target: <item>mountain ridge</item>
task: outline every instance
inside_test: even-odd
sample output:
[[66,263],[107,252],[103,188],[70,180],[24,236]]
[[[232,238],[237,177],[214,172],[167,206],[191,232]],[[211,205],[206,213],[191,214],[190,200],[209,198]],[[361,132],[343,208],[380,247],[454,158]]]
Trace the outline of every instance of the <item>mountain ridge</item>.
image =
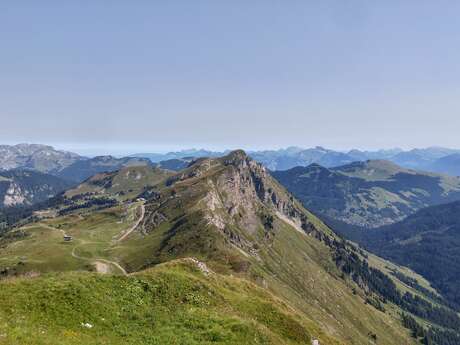
[[[460,150],[438,147],[419,148],[406,151],[399,149],[384,149],[372,151],[353,149],[346,151],[333,150],[318,146],[311,148],[291,147],[275,150],[269,150],[249,151],[248,154],[271,170],[287,170],[296,166],[307,166],[313,163],[317,163],[326,167],[335,167],[354,162],[380,159],[389,160],[401,166],[413,169],[447,173],[459,175],[458,160],[453,160],[455,154],[460,154]],[[16,145],[0,145],[0,169],[7,170],[13,168],[33,169],[42,172],[56,174],[73,163],[84,161],[90,159],[71,152],[56,150],[52,146],[36,144],[20,144]],[[207,157],[221,157],[229,153],[229,150],[217,151],[202,149],[189,149],[180,151],[164,153],[139,153],[130,155],[131,158],[146,158],[156,164],[168,164],[176,170],[186,167],[178,161]],[[453,156],[451,162],[444,162],[443,159],[449,155]]]
[[[449,171],[436,170],[436,161],[449,155],[455,154],[459,154],[460,150],[440,147],[417,148],[406,151],[398,148],[392,149],[382,149],[373,151],[353,149],[346,151],[333,150],[318,146],[310,148],[304,148],[292,146],[290,147],[274,150],[257,150],[248,151],[249,155],[266,166],[269,170],[287,170],[297,166],[307,166],[313,163],[317,163],[326,167],[335,167],[351,163],[356,161],[377,160],[388,160],[406,168],[413,169],[449,173]],[[134,157],[142,157],[149,158],[154,162],[159,162],[162,160],[177,159],[181,159],[188,156],[193,156],[197,158],[204,157],[219,157],[229,153],[229,150],[221,151],[200,150],[192,149],[163,154],[153,153],[142,153],[130,155]]]
[[[136,272],[174,260],[194,257],[218,274],[231,275],[252,281],[275,295],[310,320],[306,330],[317,334],[319,328],[326,335],[351,344],[360,344],[370,341],[375,334],[381,344],[391,344],[395,338],[411,344],[409,335],[400,324],[399,316],[391,311],[395,306],[389,304],[387,313],[377,310],[378,293],[375,286],[365,278],[354,280],[346,277],[351,272],[359,277],[364,266],[346,271],[353,249],[345,244],[322,222],[307,210],[270,176],[266,168],[250,158],[242,151],[236,151],[222,158],[204,158],[196,161],[187,168],[159,182],[151,188],[143,200],[123,202],[105,209],[78,209],[60,216],[42,220],[9,233],[0,246],[0,266],[6,262],[10,272],[26,272],[32,268],[37,271],[76,269],[95,269],[95,263],[103,261],[110,270],[118,271],[110,262],[116,262],[128,272]],[[50,259],[38,263],[34,260],[35,250],[28,246],[39,241],[36,237],[45,236]],[[127,225],[123,219],[139,222],[139,226],[125,238],[120,236]],[[73,244],[62,245],[61,230],[73,237]],[[11,262],[15,257],[24,257],[22,264]],[[139,215],[139,207],[144,202],[145,214]],[[396,289],[388,277],[384,283]],[[372,315],[371,318],[359,319],[364,314]],[[324,345],[332,343],[320,336]],[[15,240],[23,231],[26,235]],[[124,238],[120,244],[115,238]],[[367,284],[371,290],[365,293]],[[98,243],[91,244],[97,237]]]
[[400,167],[391,162],[382,160],[372,160],[363,162],[356,162],[343,166],[328,169],[317,164],[302,168],[295,168],[285,171],[272,171],[273,176],[298,198],[309,208],[330,218],[334,218],[349,224],[367,227],[376,227],[400,220],[419,209],[431,205],[460,199],[460,179],[446,175],[419,171]]
[[[410,344],[415,343],[403,325],[400,314],[411,310],[416,317],[426,317],[434,333],[438,326],[450,327],[458,321],[445,306],[437,307],[431,304],[429,297],[425,297],[402,281],[383,272],[379,267],[386,266],[376,258],[367,260],[368,254],[339,237],[317,217],[307,210],[272,177],[264,166],[250,158],[242,151],[235,151],[223,157],[198,159],[185,169],[161,179],[140,196],[118,201],[101,208],[98,201],[115,196],[116,190],[106,189],[107,195],[95,195],[92,203],[86,202],[65,212],[66,202],[57,205],[60,209],[41,211],[42,218],[8,233],[0,239],[0,267],[6,275],[20,275],[32,271],[40,272],[84,270],[101,270],[114,273],[137,272],[176,260],[186,260],[191,257],[205,264],[210,271],[247,280],[265,289],[308,320],[304,327],[308,334],[318,336],[323,344],[346,343],[359,345],[377,340],[381,344],[394,344],[395,340]],[[293,334],[290,330],[279,344],[288,344]],[[70,243],[62,240],[63,233],[73,238]],[[299,339],[301,344],[308,342],[307,338]],[[45,259],[41,254],[45,249],[48,255]]]
[[38,144],[26,144],[11,145],[0,145],[0,169],[7,170],[19,168],[24,169],[32,169],[40,172],[53,174],[54,173],[61,170],[77,161],[86,159],[86,158],[72,152],[56,150],[51,146]]

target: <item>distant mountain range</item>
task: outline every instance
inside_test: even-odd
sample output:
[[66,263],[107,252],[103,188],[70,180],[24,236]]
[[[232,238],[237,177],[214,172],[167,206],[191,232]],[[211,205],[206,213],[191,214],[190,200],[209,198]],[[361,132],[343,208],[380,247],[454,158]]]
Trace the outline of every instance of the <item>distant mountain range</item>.
[[451,175],[460,176],[460,153],[456,153],[446,156],[442,157],[438,159],[430,165],[429,170],[433,170],[431,171],[446,173]]
[[[389,160],[403,167],[413,169],[431,171],[449,174],[457,176],[460,175],[460,150],[437,147],[432,147],[407,151],[398,148],[394,149],[370,151],[352,150],[343,152],[327,149],[319,146],[317,147],[305,149],[297,147],[289,147],[285,149],[258,151],[249,151],[248,153],[252,158],[261,163],[271,170],[287,170],[297,166],[306,166],[315,163],[325,167],[335,167],[351,163],[356,161],[377,160]],[[132,157],[141,157],[148,158],[153,162],[159,162],[163,160],[176,159],[181,159],[187,157],[217,157],[225,155],[228,151],[223,152],[202,150],[183,150],[185,151],[172,152],[164,154],[150,153],[133,154]]]
[[193,158],[210,157],[220,157],[225,155],[229,153],[229,150],[223,151],[221,152],[217,151],[213,151],[201,149],[200,150],[194,149],[186,149],[188,150],[183,150],[175,152],[164,153],[138,153],[130,155],[130,157],[134,157],[147,158],[154,163],[158,163],[162,161],[177,159],[181,159],[193,157]]
[[189,166],[195,159],[194,157],[186,157],[182,158],[179,158],[164,160],[154,164],[158,167],[169,170],[174,171],[178,171],[183,169]]
[[[346,152],[336,151],[317,146],[317,147],[305,149],[297,147],[289,147],[285,149],[258,151],[249,151],[250,156],[271,170],[287,170],[297,166],[306,166],[315,163],[328,168],[345,165],[356,161],[377,160],[388,160],[406,168],[444,173],[456,176],[460,176],[460,150],[436,147],[406,151],[397,148],[388,150],[364,151],[354,149]],[[19,144],[14,146],[4,145],[0,146],[0,170],[6,170],[18,168],[25,169],[30,169],[80,181],[101,171],[106,167],[110,171],[134,162],[126,158],[121,159],[110,156],[103,156],[91,158],[81,156],[75,153],[57,150],[50,146],[34,144]],[[159,166],[176,171],[185,167],[194,159],[205,157],[217,158],[226,155],[229,151],[216,151],[191,149],[162,154],[158,153],[140,153],[131,155],[127,158],[138,158],[147,159]],[[147,162],[136,161],[143,164]]]
[[56,150],[51,146],[35,144],[20,144],[12,146],[6,145],[0,145],[0,169],[7,170],[19,168],[24,169],[30,169],[45,173],[49,173],[54,174],[78,161],[88,159],[77,154],[70,152]]
[[350,224],[371,228],[393,223],[402,219],[422,208],[437,204],[460,200],[460,178],[441,174],[424,172],[403,168],[391,162],[383,160],[371,160],[363,162],[357,162],[333,168],[326,168],[316,164],[305,167],[298,167],[283,171],[273,171],[273,176],[301,201],[305,206],[321,215]]
[[118,158],[109,155],[90,158],[81,156],[75,153],[57,150],[50,146],[35,144],[20,144],[12,146],[4,145],[0,147],[0,171],[5,170],[17,169],[35,171],[55,176],[67,181],[78,183],[98,173],[116,171],[123,167],[129,166],[146,165],[153,166],[149,159],[128,157]]

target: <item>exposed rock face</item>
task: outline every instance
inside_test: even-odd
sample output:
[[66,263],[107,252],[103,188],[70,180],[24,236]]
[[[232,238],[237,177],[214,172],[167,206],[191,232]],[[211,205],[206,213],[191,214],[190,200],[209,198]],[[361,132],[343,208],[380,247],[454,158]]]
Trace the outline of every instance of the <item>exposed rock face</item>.
[[[233,152],[219,160],[224,167],[219,174],[213,175],[214,179],[208,179],[208,192],[205,198],[207,209],[206,217],[208,221],[226,233],[232,241],[243,245],[244,239],[229,229],[228,224],[235,225],[252,236],[262,227],[269,230],[273,221],[273,217],[277,217],[293,226],[301,232],[312,233],[319,236],[320,232],[316,231],[314,225],[309,222],[301,206],[295,203],[293,197],[285,192],[269,174],[264,166],[247,156],[243,150]],[[245,246],[251,246],[247,242]]]
[[[305,209],[272,178],[264,166],[250,158],[242,151],[235,151],[224,157],[212,159],[200,159],[186,169],[169,178],[163,187],[159,186],[147,196],[146,214],[142,226],[146,234],[153,232],[165,222],[172,223],[171,238],[179,234],[184,237],[183,231],[199,224],[203,227],[214,227],[235,247],[244,255],[257,257],[257,242],[261,239],[272,240],[281,224],[286,223],[291,225],[301,232],[317,236],[323,236],[308,219]],[[178,247],[168,249],[178,251]]]
[[164,222],[167,221],[167,217],[159,211],[157,210],[156,210],[152,212],[147,212],[146,215],[143,220],[140,228],[143,233],[147,233],[151,231],[159,226]]
[[28,202],[26,202],[26,198],[23,192],[19,186],[14,182],[12,182],[6,192],[4,197],[3,204],[4,206],[8,207],[17,205],[21,205]]
[[233,167],[226,173],[221,176],[219,186],[224,192],[227,197],[224,204],[230,215],[233,216],[240,210],[245,214],[243,227],[251,232],[255,230],[254,225],[258,226],[260,218],[259,213],[261,205],[262,206],[272,211],[279,217],[285,221],[287,220],[304,231],[311,232],[313,225],[309,224],[300,206],[295,204],[293,197],[286,193],[271,177],[263,166],[250,158],[242,151],[236,151],[224,158],[224,164]]
[[56,195],[71,185],[71,184],[54,176],[33,171],[13,170],[8,171],[0,172],[0,207],[7,207],[23,205],[30,205],[37,202],[43,201]]

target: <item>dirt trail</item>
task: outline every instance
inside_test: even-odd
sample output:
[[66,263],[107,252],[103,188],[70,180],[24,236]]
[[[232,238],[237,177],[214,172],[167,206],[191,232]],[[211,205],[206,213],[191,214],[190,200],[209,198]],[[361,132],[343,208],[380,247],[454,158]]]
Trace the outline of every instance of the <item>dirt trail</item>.
[[123,275],[127,275],[128,273],[118,262],[100,258],[88,258],[77,255],[75,251],[78,247],[87,244],[101,243],[99,242],[88,242],[84,241],[78,245],[74,246],[71,253],[72,257],[82,260],[92,261],[95,265],[97,272],[102,273],[109,273],[110,271],[108,264],[112,265],[116,267],[121,271]]
[[[79,240],[80,243],[74,246],[71,252],[72,257],[78,259],[92,262],[95,266],[97,272],[106,274],[111,272],[110,264],[111,265],[115,266],[123,275],[127,275],[127,272],[118,262],[100,258],[89,258],[80,256],[76,253],[76,249],[87,244],[99,243],[101,242],[91,242],[83,240]],[[130,235],[140,224],[143,220],[145,215],[145,208],[144,204],[141,204],[141,215],[134,225],[126,231],[123,234],[117,241],[118,242],[122,241]],[[39,223],[39,225],[52,230],[59,231],[64,235],[67,233],[62,229],[57,228],[44,223]]]
[[117,240],[118,242],[122,241],[127,237],[137,228],[144,218],[145,214],[145,206],[143,203],[141,206],[141,215],[140,217],[134,225],[129,229]]
[[97,261],[95,261],[96,269],[99,273],[110,273],[110,270],[108,265],[110,264],[116,267],[121,271],[124,276],[128,275],[127,271],[120,265],[117,262],[103,259],[97,259]]
[[[71,256],[75,258],[80,260],[91,261],[95,264],[96,271],[100,273],[110,273],[110,269],[109,265],[113,265],[121,271],[123,275],[127,275],[127,272],[118,262],[99,258],[95,259],[80,256],[75,252],[78,247],[88,244],[94,244],[102,242],[95,242],[82,240],[78,240],[81,242],[74,246],[71,252]],[[49,229],[54,230],[60,231],[65,236],[65,231],[61,229],[43,223],[39,223],[39,225]],[[144,213],[143,211],[142,218],[143,218]]]
[[95,267],[97,272],[106,274],[110,272],[110,270],[109,265],[100,261],[96,261],[95,263]]

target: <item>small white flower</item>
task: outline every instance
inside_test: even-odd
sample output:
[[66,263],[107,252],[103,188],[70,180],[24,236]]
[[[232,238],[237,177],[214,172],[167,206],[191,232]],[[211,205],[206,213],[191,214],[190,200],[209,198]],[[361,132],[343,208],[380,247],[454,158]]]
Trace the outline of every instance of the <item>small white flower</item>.
[[93,327],[93,325],[89,323],[82,323],[82,325],[81,323],[82,327],[89,328],[89,329]]

